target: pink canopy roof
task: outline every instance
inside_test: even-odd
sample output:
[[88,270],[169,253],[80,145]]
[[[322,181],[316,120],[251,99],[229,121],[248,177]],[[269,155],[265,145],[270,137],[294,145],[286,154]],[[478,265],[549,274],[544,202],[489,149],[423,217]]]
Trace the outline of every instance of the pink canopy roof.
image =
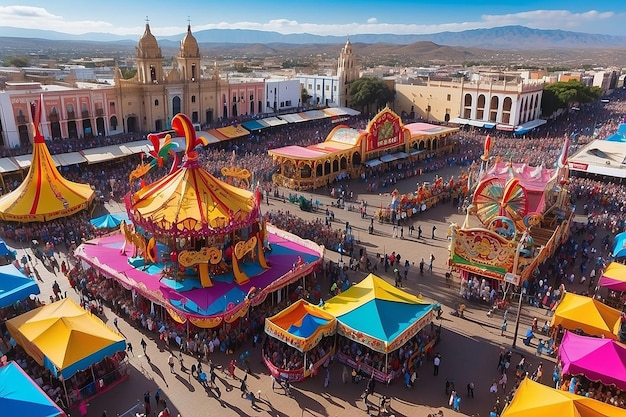
[[613,385],[622,390],[626,390],[626,346],[610,339],[580,336],[566,331],[559,349],[559,355],[562,366],[562,373],[572,375],[583,374],[588,380],[599,381],[607,385]]
[[297,158],[309,158],[314,159],[323,156],[327,154],[327,152],[321,151],[299,146],[293,145],[283,147],[270,150],[270,154],[280,156],[290,157]]

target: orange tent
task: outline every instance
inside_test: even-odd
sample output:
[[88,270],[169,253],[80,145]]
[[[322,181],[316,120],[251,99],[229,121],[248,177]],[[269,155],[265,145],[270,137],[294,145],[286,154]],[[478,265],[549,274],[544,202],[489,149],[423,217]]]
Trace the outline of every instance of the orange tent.
[[602,336],[612,339],[616,339],[620,328],[620,311],[610,307],[597,300],[586,296],[570,293],[566,293],[564,297],[555,310],[551,322],[551,326],[555,326],[562,325],[565,329],[574,330],[579,328],[587,334],[595,336]]
[[23,222],[48,221],[57,218],[66,217],[88,207],[96,195],[89,184],[82,184],[69,181],[61,176],[52,159],[44,139],[39,129],[42,100],[40,98],[34,117],[34,139],[32,161],[28,174],[20,186],[12,192],[0,197],[0,220]]

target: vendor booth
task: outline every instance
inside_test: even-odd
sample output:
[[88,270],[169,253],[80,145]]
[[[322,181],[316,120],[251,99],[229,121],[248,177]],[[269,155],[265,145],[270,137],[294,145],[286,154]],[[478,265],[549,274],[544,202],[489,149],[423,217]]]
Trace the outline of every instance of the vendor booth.
[[[30,357],[50,371],[53,376],[63,381],[63,385],[69,405],[76,404],[82,398],[93,396],[106,390],[127,377],[125,370],[120,364],[120,358],[114,356],[120,352],[124,354],[126,347],[125,339],[118,333],[109,328],[96,316],[89,313],[71,299],[67,298],[60,301],[30,311],[5,322],[11,335]],[[78,386],[79,391],[85,390],[79,394],[73,391],[71,396],[66,392],[75,385],[71,379],[75,374],[89,369],[91,377],[85,387]]]
[[4,266],[0,266],[0,308],[8,307],[19,301],[23,300],[32,295],[40,294],[40,290],[36,282],[16,268],[12,263]]
[[[354,357],[338,348],[336,355],[338,360],[357,370],[370,374],[374,373],[376,379],[385,382],[400,375],[398,371],[389,366],[389,354],[395,351],[411,340],[422,329],[432,321],[433,313],[433,305],[425,302],[420,298],[405,292],[372,274],[370,274],[359,283],[325,302],[323,309],[337,318],[337,334],[384,355],[384,364],[381,368],[356,361]],[[429,349],[424,344],[420,349]],[[428,344],[435,341],[429,339]]]
[[599,301],[589,297],[570,293],[566,293],[554,312],[551,322],[552,327],[561,325],[564,329],[573,330],[579,329],[586,334],[596,336],[600,336],[611,339],[616,339],[620,328],[620,318],[621,312],[604,304]]
[[610,339],[580,336],[566,331],[559,349],[559,361],[561,365],[561,374],[566,375],[582,375],[592,381],[598,381],[605,385],[614,385],[621,390],[626,391],[626,346]]
[[501,415],[501,417],[543,417],[548,416],[571,417],[592,417],[609,416],[613,417],[626,416],[626,411],[612,405],[565,391],[553,389],[526,377],[520,384],[513,399]]
[[315,348],[323,338],[334,334],[336,329],[336,318],[319,307],[300,299],[279,313],[265,320],[265,333],[292,347],[303,354],[302,367],[295,370],[283,369],[272,362],[270,358],[264,354],[263,359],[271,374],[278,379],[293,381],[300,381],[310,375],[311,370],[315,370],[324,363],[332,353],[330,349],[323,354],[315,356],[315,363],[311,363],[312,367],[307,364],[307,352]]
[[0,369],[0,408],[2,415],[9,416],[50,417],[67,417],[66,413],[41,389],[39,385],[24,372],[21,367],[14,362],[11,362]]
[[612,262],[606,269],[600,278],[598,282],[599,286],[608,288],[610,290],[619,292],[626,291],[626,265],[616,262]]

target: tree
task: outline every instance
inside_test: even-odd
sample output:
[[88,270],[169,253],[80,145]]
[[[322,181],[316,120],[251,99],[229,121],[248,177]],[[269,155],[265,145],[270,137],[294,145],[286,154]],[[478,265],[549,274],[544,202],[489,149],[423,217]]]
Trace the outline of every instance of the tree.
[[4,65],[11,67],[16,67],[20,68],[27,67],[29,64],[29,60],[25,57],[15,56],[7,58],[4,62]]
[[382,79],[367,77],[362,77],[354,82],[351,86],[349,92],[350,96],[350,100],[349,104],[353,107],[358,108],[362,110],[366,109],[368,114],[370,112],[370,106],[375,104],[377,109],[381,108],[394,100],[395,95],[395,91],[390,88]]
[[137,74],[137,70],[135,69],[127,69],[122,71],[122,77],[127,80],[132,78]]
[[301,86],[301,102],[303,106],[307,105],[308,104],[310,99],[313,96],[309,95],[309,94],[307,89],[303,86]]
[[571,107],[575,104],[583,104],[592,102],[598,100],[602,95],[602,89],[598,87],[589,87],[581,82],[576,80],[570,80],[566,82],[559,82],[547,85],[544,89],[542,100],[542,114],[549,116],[553,114],[559,109],[567,109]]

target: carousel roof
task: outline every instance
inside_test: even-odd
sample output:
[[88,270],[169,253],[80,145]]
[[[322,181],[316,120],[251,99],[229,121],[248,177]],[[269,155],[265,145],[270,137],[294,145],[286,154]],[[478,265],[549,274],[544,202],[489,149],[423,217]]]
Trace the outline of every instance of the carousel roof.
[[196,159],[198,153],[193,149],[200,144],[204,144],[203,139],[196,139],[192,123],[185,115],[179,114],[174,117],[172,126],[179,136],[185,136],[187,143],[187,149],[183,165],[157,181],[142,188],[127,198],[127,208],[129,217],[133,222],[151,233],[187,236],[203,236],[226,233],[252,224],[258,216],[258,202],[253,193],[230,185],[214,177],[201,166]]
[[53,161],[39,127],[42,104],[42,98],[34,111],[34,138],[32,160],[28,174],[18,188],[0,198],[0,219],[7,221],[29,222],[40,221],[45,221],[68,216],[86,208],[96,195],[90,185],[72,182],[62,177]]

